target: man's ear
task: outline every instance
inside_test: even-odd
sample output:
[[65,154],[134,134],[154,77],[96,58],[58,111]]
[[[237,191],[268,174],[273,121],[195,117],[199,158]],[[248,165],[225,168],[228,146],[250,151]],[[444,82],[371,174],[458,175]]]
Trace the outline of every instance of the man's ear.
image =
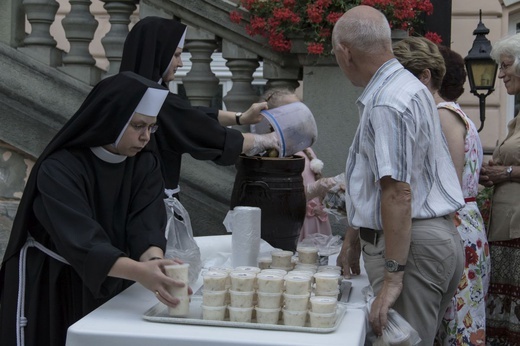
[[340,43],[336,49],[341,56],[344,61],[345,61],[347,65],[350,65],[352,62],[352,53],[350,49],[349,49],[347,45]]

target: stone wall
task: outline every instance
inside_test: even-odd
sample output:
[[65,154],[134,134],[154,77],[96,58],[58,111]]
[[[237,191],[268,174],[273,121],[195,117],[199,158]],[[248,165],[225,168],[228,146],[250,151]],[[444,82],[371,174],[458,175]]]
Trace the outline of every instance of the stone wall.
[[0,259],[2,259],[6,248],[15,214],[25,185],[26,180],[34,163],[34,158],[19,151],[13,147],[5,143],[0,141]]

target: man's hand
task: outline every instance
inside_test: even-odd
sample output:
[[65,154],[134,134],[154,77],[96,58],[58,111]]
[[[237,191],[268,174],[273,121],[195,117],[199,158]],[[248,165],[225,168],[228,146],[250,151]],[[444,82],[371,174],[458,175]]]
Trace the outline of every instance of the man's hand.
[[351,278],[351,275],[360,275],[360,258],[361,250],[359,236],[359,230],[351,227],[348,227],[345,233],[345,238],[340,252],[338,256],[336,265],[340,266],[343,272],[343,276],[348,279]]
[[388,312],[395,302],[401,293],[403,286],[402,280],[404,276],[404,272],[399,272],[395,273],[385,273],[385,276],[382,288],[372,303],[369,317],[369,321],[376,336],[382,336],[382,330],[387,326],[388,320]]

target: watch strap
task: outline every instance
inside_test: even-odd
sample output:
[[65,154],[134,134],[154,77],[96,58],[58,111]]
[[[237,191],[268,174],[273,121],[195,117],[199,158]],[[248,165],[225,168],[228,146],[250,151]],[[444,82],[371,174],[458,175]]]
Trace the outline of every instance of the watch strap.
[[241,112],[237,112],[236,114],[235,112],[235,116],[236,124],[238,125],[242,125],[240,121],[240,119],[243,113]]

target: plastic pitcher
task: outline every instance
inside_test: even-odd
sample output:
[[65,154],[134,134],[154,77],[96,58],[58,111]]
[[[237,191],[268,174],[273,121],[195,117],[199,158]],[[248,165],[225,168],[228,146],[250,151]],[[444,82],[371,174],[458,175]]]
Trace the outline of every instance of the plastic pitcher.
[[312,146],[315,142],[317,138],[317,126],[313,115],[309,108],[302,102],[295,102],[272,109],[261,111],[265,118],[260,122],[252,126],[252,131],[261,134],[272,132],[273,130],[278,134],[280,143],[279,157],[285,157],[290,156],[302,150]]

